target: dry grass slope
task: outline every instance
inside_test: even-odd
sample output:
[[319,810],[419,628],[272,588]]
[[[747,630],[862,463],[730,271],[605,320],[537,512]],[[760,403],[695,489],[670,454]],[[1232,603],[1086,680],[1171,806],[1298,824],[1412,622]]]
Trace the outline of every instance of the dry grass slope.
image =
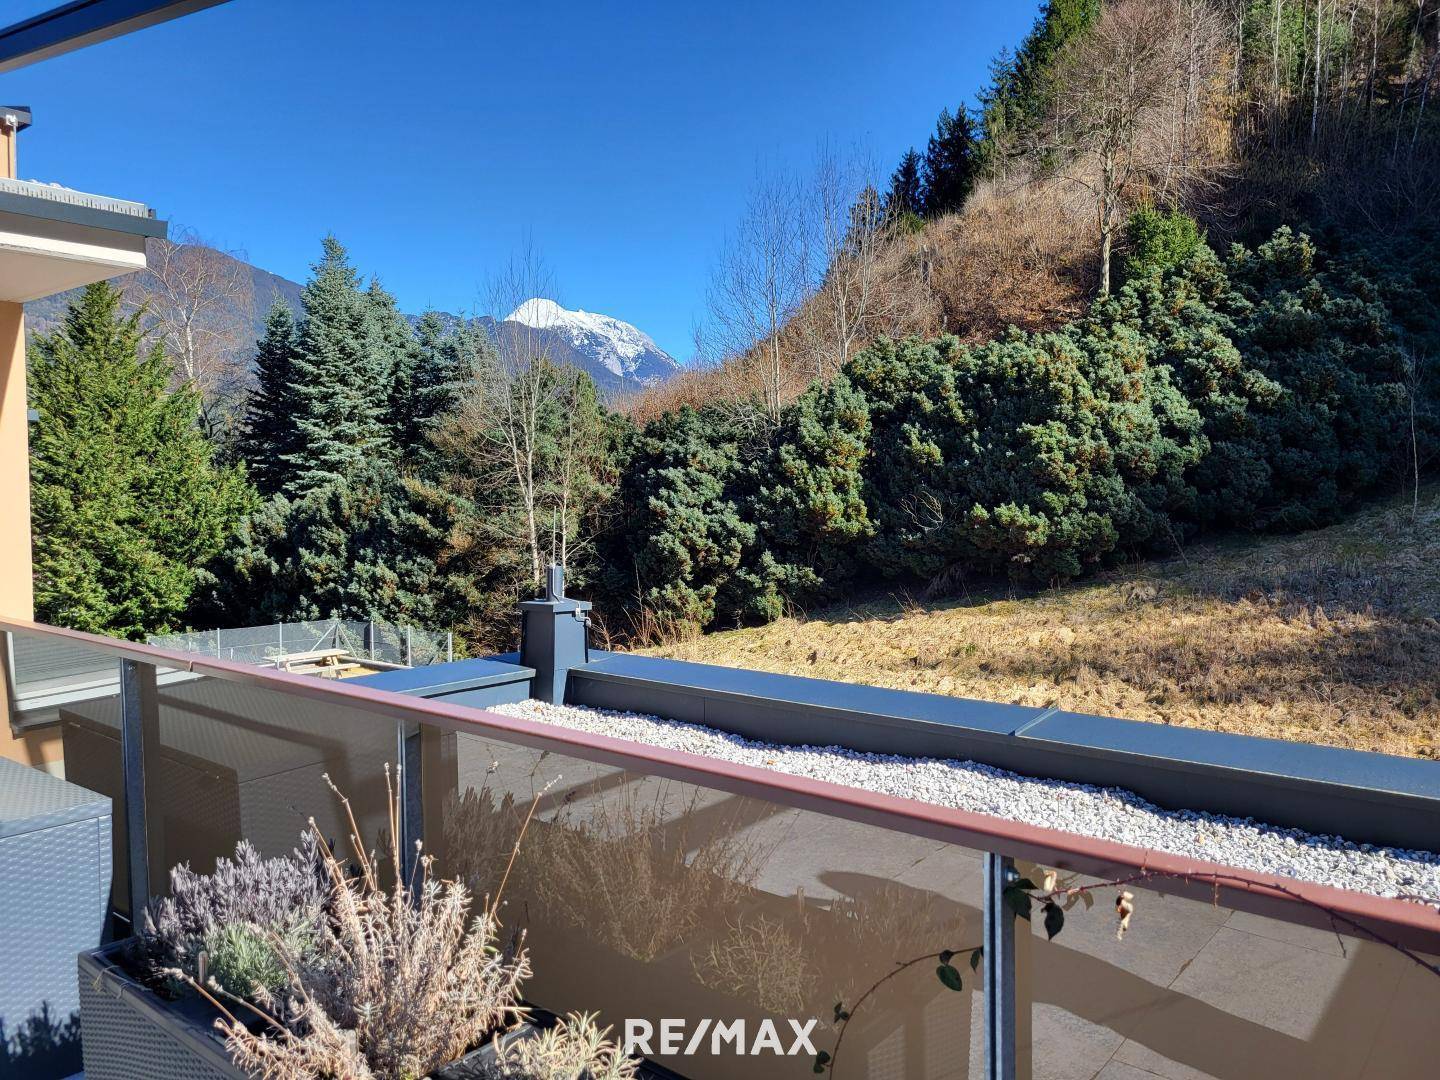
[[1338,526],[1302,535],[1196,545],[1182,558],[1136,565],[1064,588],[1025,595],[1001,587],[942,602],[921,602],[902,595],[842,606],[756,628],[724,632],[647,651],[655,655],[946,694],[1432,758],[1440,751],[1440,489],[1423,493],[1416,519],[1408,501],[1375,507]]

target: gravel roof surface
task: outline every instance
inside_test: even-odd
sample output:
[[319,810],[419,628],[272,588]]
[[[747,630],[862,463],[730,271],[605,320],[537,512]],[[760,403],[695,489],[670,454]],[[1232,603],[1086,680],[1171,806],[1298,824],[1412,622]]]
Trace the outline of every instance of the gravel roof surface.
[[1127,790],[1025,776],[971,761],[863,753],[839,747],[787,746],[751,740],[706,727],[640,714],[530,701],[493,708],[504,714],[806,777],[1203,860],[1385,897],[1430,898],[1440,908],[1440,854],[1354,843],[1341,838],[1196,810],[1167,811]]

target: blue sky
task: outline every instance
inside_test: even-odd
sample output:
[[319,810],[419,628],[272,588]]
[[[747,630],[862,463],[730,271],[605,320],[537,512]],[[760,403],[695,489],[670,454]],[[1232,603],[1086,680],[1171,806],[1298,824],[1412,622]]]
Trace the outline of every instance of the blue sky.
[[530,236],[555,275],[563,303],[632,321],[683,361],[689,357],[692,324],[702,315],[708,270],[758,168],[802,168],[820,140],[865,147],[887,171],[906,146],[923,144],[941,107],[972,99],[999,47],[1016,45],[1036,15],[1031,3],[885,0],[796,3],[508,3],[473,0],[234,0],[217,8],[0,77],[0,98],[35,109],[35,126],[21,137],[20,175],[149,203],[164,216],[276,273],[302,281],[327,230],[345,242],[362,273],[378,275],[406,309],[477,310],[486,277]]

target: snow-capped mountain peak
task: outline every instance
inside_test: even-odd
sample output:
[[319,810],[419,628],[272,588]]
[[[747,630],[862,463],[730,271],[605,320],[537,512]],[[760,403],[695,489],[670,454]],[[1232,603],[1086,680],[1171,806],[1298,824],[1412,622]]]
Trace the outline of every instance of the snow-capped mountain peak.
[[555,335],[577,353],[601,367],[618,379],[649,383],[657,381],[674,372],[678,366],[650,337],[632,325],[607,315],[565,308],[549,298],[535,297],[522,302],[504,319]]

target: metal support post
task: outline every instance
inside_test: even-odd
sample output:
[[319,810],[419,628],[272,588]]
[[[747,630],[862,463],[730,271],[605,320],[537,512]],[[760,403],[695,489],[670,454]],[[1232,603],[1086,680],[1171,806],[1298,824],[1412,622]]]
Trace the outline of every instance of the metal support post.
[[1005,888],[1019,878],[1009,857],[987,852],[984,858],[984,944],[985,1080],[1016,1080],[1016,1026],[1015,981],[1016,975],[1015,914],[1003,897]]
[[[399,774],[399,796],[401,867],[407,883],[416,881],[416,866],[420,853],[419,846],[424,837],[421,753],[422,744],[421,729],[419,722],[397,720],[397,758]],[[418,901],[418,895],[412,894],[412,900]]]
[[158,716],[155,689],[156,669],[151,665],[125,659],[120,661],[121,752],[123,776],[123,813],[126,829],[126,864],[128,877],[131,926],[138,926],[143,911],[150,898],[150,850],[146,796],[147,765],[158,747]]

